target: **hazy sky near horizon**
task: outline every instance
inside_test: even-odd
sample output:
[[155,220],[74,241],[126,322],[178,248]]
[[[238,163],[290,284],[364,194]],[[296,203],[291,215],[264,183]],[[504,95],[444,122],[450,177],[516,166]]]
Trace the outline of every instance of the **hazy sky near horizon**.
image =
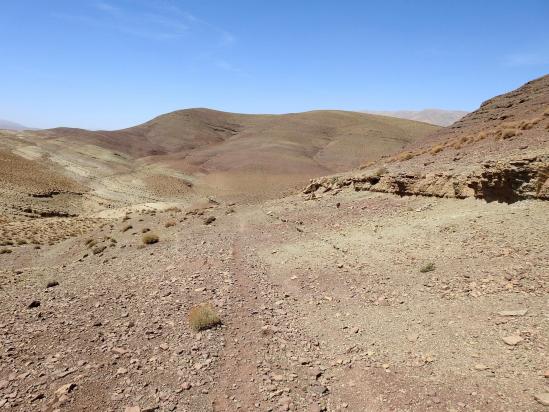
[[205,107],[234,112],[253,113],[284,113],[316,109],[385,110],[436,108],[475,110],[483,100],[508,91],[549,72],[549,0],[450,1],[436,0],[334,1],[244,0],[222,1],[196,0],[14,0],[0,3],[0,117],[34,127],[69,126],[96,129],[122,128],[143,122],[157,115],[182,108]]

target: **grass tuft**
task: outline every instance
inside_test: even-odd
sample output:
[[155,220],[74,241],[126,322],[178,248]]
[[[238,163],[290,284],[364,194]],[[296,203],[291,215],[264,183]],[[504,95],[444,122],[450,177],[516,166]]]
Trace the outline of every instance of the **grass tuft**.
[[501,135],[500,135],[502,139],[507,139],[512,137],[516,135],[517,133],[518,132],[514,129],[504,129],[501,131]]
[[424,266],[420,268],[420,272],[423,273],[425,273],[430,272],[435,270],[435,264],[431,262],[428,263],[424,265]]
[[440,144],[438,145],[436,145],[432,147],[431,146],[430,153],[433,155],[437,154],[443,150],[444,148],[444,146]]
[[142,239],[143,243],[144,244],[148,245],[158,243],[159,241],[159,237],[158,235],[149,233],[149,234],[144,235]]
[[206,303],[196,306],[191,309],[188,316],[189,323],[193,330],[198,331],[206,330],[212,328],[221,324],[222,323],[220,318],[214,310],[211,304]]

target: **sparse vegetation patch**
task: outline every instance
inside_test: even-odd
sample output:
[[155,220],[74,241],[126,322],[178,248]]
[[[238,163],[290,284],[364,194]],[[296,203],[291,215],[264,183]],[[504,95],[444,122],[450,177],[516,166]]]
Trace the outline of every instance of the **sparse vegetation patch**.
[[423,273],[425,273],[430,272],[435,270],[435,264],[432,262],[428,262],[430,263],[427,263],[423,266],[420,268],[420,272]]
[[158,243],[159,241],[159,237],[158,235],[149,233],[149,234],[144,235],[142,239],[143,243],[144,244],[148,245]]
[[214,310],[211,304],[202,304],[192,308],[189,313],[188,317],[190,325],[195,331],[200,331],[212,328],[221,324],[221,319]]

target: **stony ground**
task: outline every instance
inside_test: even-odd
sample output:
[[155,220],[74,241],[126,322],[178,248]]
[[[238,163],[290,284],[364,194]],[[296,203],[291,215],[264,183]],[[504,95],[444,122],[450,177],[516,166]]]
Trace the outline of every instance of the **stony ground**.
[[[549,228],[546,223],[549,207],[544,201],[523,201],[508,205],[474,200],[436,199],[345,190],[309,201],[297,196],[255,205],[213,205],[197,210],[132,213],[125,219],[104,219],[83,235],[36,249],[30,245],[7,246],[12,252],[0,256],[0,410],[211,411],[347,410],[352,411],[544,411],[549,389],[548,332]],[[191,307],[204,302],[210,302],[223,320],[223,326],[197,333],[190,328],[187,315]],[[143,232],[160,235],[159,243],[143,246]]]

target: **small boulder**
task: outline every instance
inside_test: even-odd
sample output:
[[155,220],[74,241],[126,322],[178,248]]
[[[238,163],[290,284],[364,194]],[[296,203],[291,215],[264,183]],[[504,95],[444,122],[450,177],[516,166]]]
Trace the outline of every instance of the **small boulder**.
[[55,280],[51,280],[47,282],[46,287],[47,288],[51,288],[55,287],[59,285],[59,282]]
[[517,335],[513,335],[511,336],[504,337],[501,339],[505,342],[504,343],[510,346],[514,346],[523,341],[524,339],[521,337]]

